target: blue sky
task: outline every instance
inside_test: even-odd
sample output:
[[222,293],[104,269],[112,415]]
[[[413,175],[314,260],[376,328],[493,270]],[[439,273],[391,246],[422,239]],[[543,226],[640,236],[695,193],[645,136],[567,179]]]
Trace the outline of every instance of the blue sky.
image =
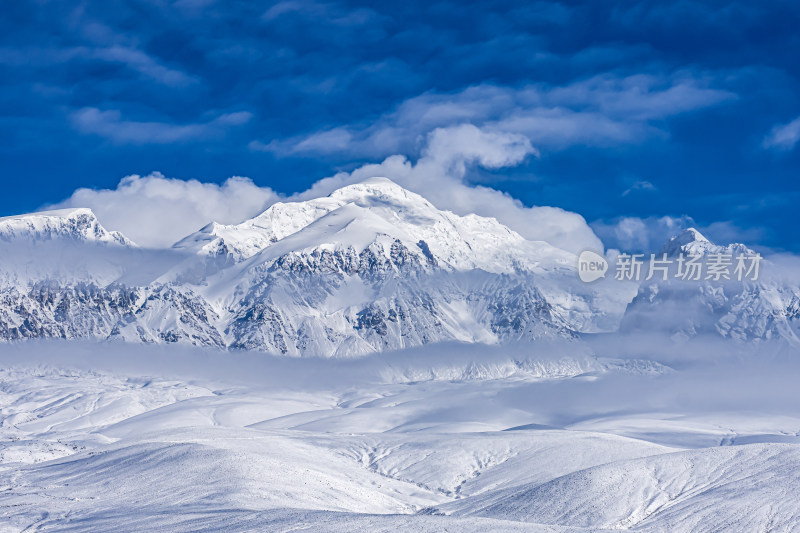
[[[123,176],[159,171],[167,177],[221,183],[231,176],[244,176],[283,195],[303,191],[322,178],[399,154],[415,161],[427,153],[433,130],[469,124],[486,133],[509,135],[530,144],[525,156],[498,164],[469,164],[459,180],[503,191],[527,204],[556,206],[582,214],[607,245],[633,249],[649,246],[677,227],[695,223],[719,240],[737,240],[800,252],[800,226],[792,221],[800,195],[800,4],[794,1],[490,2],[379,2],[368,4],[291,0],[280,2],[228,2],[209,0],[90,2],[20,1],[6,5],[0,25],[0,170],[4,186],[0,214],[24,213],[67,198],[79,187],[114,189]],[[644,232],[626,241],[626,231]]]

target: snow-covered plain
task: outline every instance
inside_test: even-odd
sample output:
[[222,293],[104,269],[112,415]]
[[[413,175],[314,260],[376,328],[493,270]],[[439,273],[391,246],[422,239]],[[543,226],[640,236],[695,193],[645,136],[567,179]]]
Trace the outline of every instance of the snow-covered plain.
[[637,531],[789,531],[800,528],[800,414],[800,392],[794,384],[800,361],[786,346],[734,353],[720,341],[687,343],[664,362],[654,346],[648,359],[634,357],[648,348],[634,338],[620,342],[609,338],[571,342],[545,342],[505,347],[445,344],[354,359],[280,358],[257,353],[208,351],[188,347],[40,341],[5,346],[0,355],[0,531],[592,531],[630,529]]

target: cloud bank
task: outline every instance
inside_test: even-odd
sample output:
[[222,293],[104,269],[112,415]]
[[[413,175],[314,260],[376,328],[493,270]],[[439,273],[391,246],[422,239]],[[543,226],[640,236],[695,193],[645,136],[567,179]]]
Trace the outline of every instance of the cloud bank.
[[192,180],[187,181],[165,177],[158,172],[145,176],[134,175],[123,178],[115,189],[94,190],[85,188],[78,189],[69,198],[52,207],[90,207],[107,229],[120,231],[141,246],[157,248],[168,247],[181,238],[197,230],[212,221],[230,224],[252,217],[261,212],[278,198],[277,194],[269,188],[256,186],[249,178],[231,177],[220,185]]
[[435,129],[469,122],[487,131],[515,133],[525,136],[538,147],[553,151],[576,145],[605,147],[641,143],[649,138],[668,136],[662,120],[687,112],[702,109],[736,99],[736,95],[728,91],[714,88],[708,76],[687,71],[681,71],[670,74],[642,74],[623,76],[604,74],[560,86],[534,84],[517,88],[487,84],[473,86],[452,94],[429,92],[404,101],[393,111],[385,114],[369,124],[354,124],[321,130],[305,135],[268,142],[254,141],[250,143],[251,150],[272,152],[278,155],[315,155],[345,154],[355,157],[381,157],[396,153],[415,153],[426,133]]
[[526,137],[520,134],[485,131],[469,123],[455,126],[434,129],[427,137],[421,157],[414,163],[402,155],[389,156],[379,164],[367,164],[351,172],[342,172],[318,182],[309,190],[296,196],[301,200],[327,194],[342,186],[376,176],[386,177],[413,191],[423,195],[438,207],[462,214],[474,213],[482,216],[493,217],[530,240],[541,240],[563,249],[576,253],[586,249],[603,250],[602,244],[581,215],[555,207],[527,207],[509,195],[488,187],[467,185],[464,181],[468,168],[475,165],[490,169],[495,169],[518,165],[527,157],[537,155],[536,151]]
[[157,173],[142,177],[137,175],[125,177],[115,189],[96,190],[78,189],[68,199],[53,207],[90,207],[107,228],[120,231],[140,245],[151,247],[166,247],[210,222],[236,223],[256,215],[278,200],[302,200],[325,195],[342,186],[378,176],[386,177],[426,197],[440,208],[463,214],[473,213],[496,218],[529,239],[546,241],[556,246],[576,253],[584,249],[602,250],[602,245],[582,216],[553,207],[527,207],[507,194],[487,187],[467,185],[464,180],[470,167],[479,166],[491,170],[517,165],[538,153],[529,140],[521,134],[486,131],[469,124],[434,129],[427,137],[421,157],[414,163],[403,155],[392,155],[380,163],[364,165],[351,172],[343,172],[319,181],[309,190],[283,199],[270,189],[257,186],[250,179],[234,177],[220,185],[167,178]]
[[[91,207],[107,228],[121,231],[140,245],[159,248],[168,246],[212,221],[226,224],[237,223],[257,215],[276,201],[301,201],[326,195],[343,186],[377,176],[386,177],[430,200],[438,207],[463,215],[471,213],[495,218],[530,240],[541,240],[574,253],[590,250],[602,251],[607,248],[632,252],[654,253],[672,236],[689,227],[695,227],[718,243],[736,242],[755,243],[763,236],[760,228],[744,230],[729,221],[703,225],[688,216],[637,217],[627,216],[587,223],[581,215],[557,207],[541,206],[528,207],[508,194],[485,186],[470,184],[467,179],[469,171],[477,167],[493,170],[517,166],[540,154],[527,135],[511,132],[500,132],[463,123],[434,129],[423,138],[420,156],[415,160],[400,154],[390,155],[378,163],[365,164],[349,172],[342,172],[320,180],[307,190],[290,196],[280,196],[269,188],[257,186],[248,178],[233,177],[221,185],[167,178],[158,173],[143,177],[137,175],[125,177],[114,190],[80,189],[54,207]],[[622,195],[638,192],[651,192],[656,189],[649,181],[635,181]]]
[[[768,210],[740,210],[727,200],[730,195],[755,203],[792,194],[796,173],[797,84],[800,62],[785,50],[797,49],[798,2],[698,2],[655,0],[644,2],[480,2],[468,7],[438,2],[383,2],[370,5],[322,0],[277,0],[268,3],[180,0],[173,2],[7,2],[2,25],[0,101],[8,103],[0,128],[3,168],[9,186],[0,200],[1,214],[17,213],[54,200],[52,190],[64,195],[80,186],[106,187],[108,178],[159,170],[168,176],[247,176],[283,191],[299,191],[338,170],[403,154],[416,165],[433,130],[469,123],[488,133],[524,135],[542,154],[535,184],[519,179],[521,169],[488,185],[537,204],[566,206],[596,219],[628,214],[684,213],[770,228],[776,246],[798,249],[800,227],[789,223],[794,203],[786,201]],[[626,175],[653,183],[658,195],[641,183],[622,198]],[[703,205],[687,190],[700,191],[710,200]]]
[[694,227],[710,240],[719,244],[742,243],[753,245],[757,244],[763,236],[763,229],[756,227],[743,229],[728,221],[719,221],[708,224],[701,224],[688,215],[681,216],[621,217],[609,220],[598,220],[591,222],[590,226],[608,248],[626,252],[647,253],[657,253],[669,238],[690,227]]

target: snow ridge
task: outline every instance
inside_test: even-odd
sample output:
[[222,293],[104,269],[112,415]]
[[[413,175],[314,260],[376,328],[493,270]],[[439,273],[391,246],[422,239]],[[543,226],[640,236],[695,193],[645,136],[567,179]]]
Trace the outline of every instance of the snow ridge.
[[130,247],[136,246],[132,241],[117,231],[108,231],[102,226],[93,212],[87,208],[77,208],[37,212],[33,213],[0,218],[0,239],[7,241],[12,241],[16,239],[33,241],[42,240],[67,239],[78,241],[102,243]]

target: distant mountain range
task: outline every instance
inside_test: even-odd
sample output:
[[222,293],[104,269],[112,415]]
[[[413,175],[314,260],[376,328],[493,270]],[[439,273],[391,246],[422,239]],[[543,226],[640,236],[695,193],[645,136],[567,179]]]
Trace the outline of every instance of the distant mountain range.
[[[797,341],[795,321],[800,311],[798,290],[768,282],[730,284],[666,282],[639,284],[608,279],[590,285],[578,281],[576,255],[543,242],[529,241],[494,219],[439,210],[424,198],[384,178],[373,178],[306,202],[277,203],[256,217],[236,225],[210,224],[177,242],[170,251],[142,250],[120,233],[106,230],[89,209],[49,211],[0,219],[0,335],[5,340],[45,337],[117,339],[132,342],[190,344],[223,348],[253,349],[289,355],[351,356],[443,341],[501,343],[551,337],[573,339],[582,333],[653,328],[679,336],[710,332],[743,340],[779,337]],[[685,251],[706,253],[717,248],[693,229],[667,242],[662,253]],[[663,310],[681,308],[678,320]]]

